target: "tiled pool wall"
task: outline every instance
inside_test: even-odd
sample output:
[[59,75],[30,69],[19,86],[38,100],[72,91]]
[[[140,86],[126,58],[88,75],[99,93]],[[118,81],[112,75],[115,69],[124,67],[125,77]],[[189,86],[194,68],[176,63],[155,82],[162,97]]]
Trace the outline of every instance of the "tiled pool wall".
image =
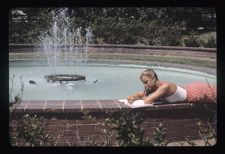
[[[190,139],[202,139],[199,135],[199,129],[196,123],[200,122],[208,129],[208,121],[212,127],[216,127],[215,113],[211,111],[216,111],[216,104],[212,103],[204,104],[190,103],[168,104],[157,105],[141,108],[129,108],[122,103],[116,100],[54,100],[44,101],[22,101],[21,103],[14,105],[14,111],[10,124],[15,132],[18,125],[18,121],[22,115],[29,113],[30,114],[35,114],[44,118],[44,129],[55,137],[55,141],[53,146],[93,146],[93,142],[96,145],[101,145],[106,143],[106,131],[104,134],[104,127],[101,122],[110,115],[107,113],[111,112],[119,117],[126,111],[131,111],[134,113],[140,113],[143,115],[144,121],[140,126],[144,129],[144,136],[151,139],[155,136],[153,133],[161,122],[165,130],[165,134],[166,140],[170,142],[179,141],[184,141],[186,137]],[[118,140],[116,140],[117,132],[114,132],[110,138],[110,146],[118,146]],[[83,119],[84,111],[90,111],[90,114],[97,120]]]
[[[166,129],[165,134],[166,138],[169,142],[178,141],[184,141],[186,136],[190,139],[200,139],[199,130],[196,124],[201,121],[206,127],[208,121],[214,127],[216,127],[216,112],[217,106],[216,104],[192,104],[188,103],[174,104],[164,104],[141,108],[133,109],[129,108],[122,103],[115,100],[41,100],[37,101],[33,100],[24,100],[19,104],[15,104],[14,113],[12,114],[10,124],[15,132],[18,125],[18,121],[22,115],[29,113],[30,114],[35,114],[44,118],[45,130],[54,136],[56,139],[54,146],[68,146],[72,145],[85,146],[93,145],[92,141],[97,145],[105,143],[106,139],[105,133],[101,132],[105,130],[101,123],[106,117],[108,112],[112,112],[119,116],[126,111],[138,112],[144,115],[145,120],[141,125],[145,133],[145,137],[153,138],[153,133],[161,122]],[[210,49],[174,47],[160,47],[120,45],[91,45],[88,51],[90,53],[126,53],[133,54],[138,53],[151,55],[158,54],[167,55],[169,51],[171,55],[177,55],[181,54],[187,57],[216,57],[216,49]],[[22,52],[26,51],[31,52],[35,52],[34,45],[14,45],[9,45],[10,52]],[[83,111],[87,110],[90,111],[90,114],[96,117],[96,121],[85,119],[83,119]],[[117,133],[116,132],[110,137],[111,145],[117,147],[118,143],[116,139]],[[206,68],[202,68],[198,69],[207,73],[216,74],[216,69],[212,71]],[[194,67],[190,66],[190,70]],[[139,61],[134,62],[139,64]]]

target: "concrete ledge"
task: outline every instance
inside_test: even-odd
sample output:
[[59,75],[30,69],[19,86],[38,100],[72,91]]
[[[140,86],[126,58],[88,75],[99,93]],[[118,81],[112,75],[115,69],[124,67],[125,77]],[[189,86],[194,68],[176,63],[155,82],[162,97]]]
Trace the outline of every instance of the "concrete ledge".
[[[89,110],[94,112],[103,111],[106,109],[113,109],[119,111],[125,108],[125,109],[129,108],[121,102],[120,102],[116,100],[24,100],[18,104],[15,104],[11,107],[14,108],[14,113],[50,113],[48,112],[57,113],[74,113],[79,112],[82,110]],[[181,103],[177,104],[166,104],[150,106],[145,109],[150,110],[168,110],[181,109],[192,108],[198,106],[199,104],[194,105],[190,103]]]
[[[192,145],[186,141],[174,142],[172,142],[167,145],[168,147],[172,147],[177,146],[175,147],[186,146],[184,147],[189,146],[209,146],[207,145],[206,144],[204,140],[193,140],[192,143],[193,141],[194,145]],[[211,146],[217,145],[216,144],[217,141],[215,139],[211,139],[208,141]]]

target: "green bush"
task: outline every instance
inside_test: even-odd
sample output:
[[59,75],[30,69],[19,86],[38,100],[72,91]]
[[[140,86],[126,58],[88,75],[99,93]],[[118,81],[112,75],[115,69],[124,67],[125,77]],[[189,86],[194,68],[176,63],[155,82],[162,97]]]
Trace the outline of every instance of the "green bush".
[[179,46],[181,45],[181,41],[180,41],[182,37],[181,33],[182,31],[181,32],[182,27],[182,24],[176,23],[173,25],[160,28],[159,32],[160,34],[160,45],[165,46]]
[[52,135],[48,133],[44,130],[43,119],[44,121],[43,117],[39,117],[36,115],[33,116],[28,114],[25,114],[18,122],[18,126],[16,130],[16,132],[12,132],[12,129],[11,132],[10,137],[10,141],[13,146],[48,146],[52,145],[54,139]]
[[211,32],[202,34],[194,33],[195,32],[190,32],[190,34],[186,37],[182,39],[183,45],[189,47],[199,47],[212,48],[216,48],[216,34],[215,32]]
[[194,35],[191,35],[189,36],[183,40],[185,46],[188,47],[200,47],[202,43],[201,39],[200,41],[198,37]]
[[210,36],[207,40],[207,42],[202,45],[205,47],[212,48],[216,48],[217,46],[216,40],[215,36]]

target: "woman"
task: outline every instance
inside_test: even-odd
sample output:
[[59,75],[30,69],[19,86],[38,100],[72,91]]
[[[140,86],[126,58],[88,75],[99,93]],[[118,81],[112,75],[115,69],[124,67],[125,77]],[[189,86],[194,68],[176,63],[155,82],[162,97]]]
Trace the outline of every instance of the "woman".
[[136,100],[141,99],[143,99],[144,103],[147,104],[160,101],[163,102],[173,103],[180,102],[187,102],[191,103],[200,102],[212,102],[216,103],[216,87],[211,85],[209,85],[206,83],[197,82],[189,84],[183,87],[177,85],[173,83],[165,81],[161,81],[159,80],[157,75],[153,69],[145,69],[140,75],[140,79],[144,85],[144,91],[138,93],[131,96],[128,96],[128,102],[131,103]]

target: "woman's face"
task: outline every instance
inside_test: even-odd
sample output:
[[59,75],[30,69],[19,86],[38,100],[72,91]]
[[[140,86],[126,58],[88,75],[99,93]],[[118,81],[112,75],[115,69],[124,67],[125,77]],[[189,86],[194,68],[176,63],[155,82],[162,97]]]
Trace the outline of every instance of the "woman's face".
[[156,87],[156,83],[154,79],[154,77],[143,75],[141,78],[141,80],[144,85],[145,89],[152,90],[154,90]]

